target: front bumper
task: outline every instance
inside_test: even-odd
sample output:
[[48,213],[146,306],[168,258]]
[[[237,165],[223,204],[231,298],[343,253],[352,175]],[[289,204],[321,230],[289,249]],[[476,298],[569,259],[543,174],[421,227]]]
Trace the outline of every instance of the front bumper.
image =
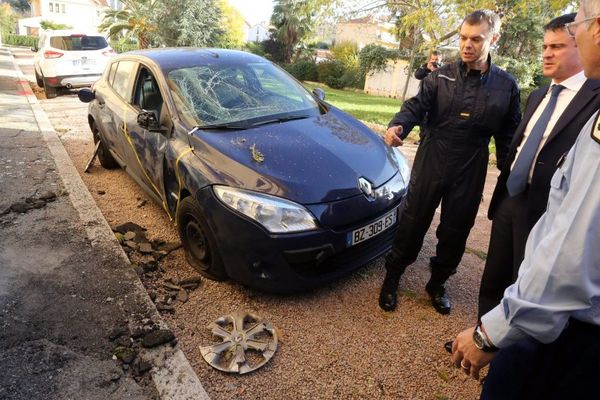
[[353,246],[347,245],[348,233],[377,219],[399,205],[400,198],[393,202],[386,208],[369,217],[343,229],[321,228],[315,231],[289,234],[271,234],[255,222],[244,217],[223,205],[215,196],[211,188],[206,188],[197,192],[197,198],[219,247],[218,250],[230,277],[243,284],[264,291],[280,293],[289,293],[307,290],[335,280],[355,270],[386,253],[391,247],[396,229],[396,225],[365,241]]

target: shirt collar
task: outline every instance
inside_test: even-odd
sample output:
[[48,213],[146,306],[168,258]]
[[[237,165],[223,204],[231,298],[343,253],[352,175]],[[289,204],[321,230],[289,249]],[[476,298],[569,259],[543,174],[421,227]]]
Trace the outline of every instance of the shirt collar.
[[[584,74],[584,71],[580,71],[580,72],[576,74],[571,76],[560,83],[560,85],[564,86],[565,88],[576,92],[579,91],[587,79]],[[552,85],[556,84],[556,82],[552,81]]]
[[[482,74],[480,75],[486,75],[491,71],[492,67],[492,65],[491,54],[488,54],[487,62],[488,66],[487,70]],[[459,59],[459,65],[463,72],[467,72],[468,70],[467,64],[463,62],[462,59]],[[474,71],[480,71],[478,70],[471,70]],[[473,72],[476,73],[478,72]]]

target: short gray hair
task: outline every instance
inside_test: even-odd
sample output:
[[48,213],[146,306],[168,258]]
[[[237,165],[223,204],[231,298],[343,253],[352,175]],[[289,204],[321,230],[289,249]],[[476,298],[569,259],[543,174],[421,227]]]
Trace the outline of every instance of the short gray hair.
[[583,11],[585,15],[585,17],[593,17],[599,15],[600,15],[600,0],[581,0],[580,4]]
[[[482,22],[486,22],[489,26],[491,35],[495,35],[499,33],[501,24],[500,17],[494,11],[487,9],[481,9],[473,12],[467,15],[464,19],[461,25],[465,23],[469,25],[478,25]],[[588,0],[591,1],[595,0]]]

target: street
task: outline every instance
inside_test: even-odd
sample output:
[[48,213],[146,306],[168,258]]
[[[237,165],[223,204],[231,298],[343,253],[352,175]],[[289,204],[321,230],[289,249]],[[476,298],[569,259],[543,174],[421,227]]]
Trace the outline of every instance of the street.
[[[497,173],[491,170],[488,175],[484,197],[459,270],[448,282],[447,289],[453,301],[452,313],[448,316],[439,315],[432,308],[424,287],[429,277],[428,263],[435,250],[435,221],[428,234],[419,258],[402,278],[398,311],[384,314],[378,307],[377,300],[384,274],[383,259],[379,259],[348,277],[319,289],[301,295],[277,296],[257,292],[233,282],[215,282],[204,279],[199,288],[190,291],[188,299],[169,299],[165,286],[198,275],[187,263],[180,248],[159,259],[156,270],[135,269],[168,324],[207,392],[213,399],[304,398],[477,399],[480,386],[453,367],[443,345],[458,332],[475,323],[477,294],[489,238],[490,224],[485,215]],[[155,204],[122,170],[105,170],[96,162],[87,174],[83,170],[93,151],[93,143],[87,120],[87,105],[79,101],[75,91],[62,91],[57,98],[47,100],[35,83],[30,50],[13,48],[12,52],[96,203],[111,226],[132,222],[144,228],[150,241],[169,243],[179,242],[176,228],[159,205]],[[250,312],[269,320],[279,333],[279,347],[272,360],[256,372],[243,376],[229,375],[211,368],[202,357],[198,348],[213,343],[212,334],[206,327],[219,317],[235,311]],[[403,152],[412,160],[417,146],[407,145]],[[130,250],[130,258],[137,263],[139,256]]]

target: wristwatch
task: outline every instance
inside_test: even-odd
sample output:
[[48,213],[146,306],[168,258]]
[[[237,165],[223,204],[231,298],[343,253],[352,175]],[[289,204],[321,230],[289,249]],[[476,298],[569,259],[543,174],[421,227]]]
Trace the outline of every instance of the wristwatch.
[[479,322],[475,328],[473,335],[473,340],[477,348],[485,352],[490,353],[500,350],[490,342],[486,334],[482,331],[481,326],[481,322]]

